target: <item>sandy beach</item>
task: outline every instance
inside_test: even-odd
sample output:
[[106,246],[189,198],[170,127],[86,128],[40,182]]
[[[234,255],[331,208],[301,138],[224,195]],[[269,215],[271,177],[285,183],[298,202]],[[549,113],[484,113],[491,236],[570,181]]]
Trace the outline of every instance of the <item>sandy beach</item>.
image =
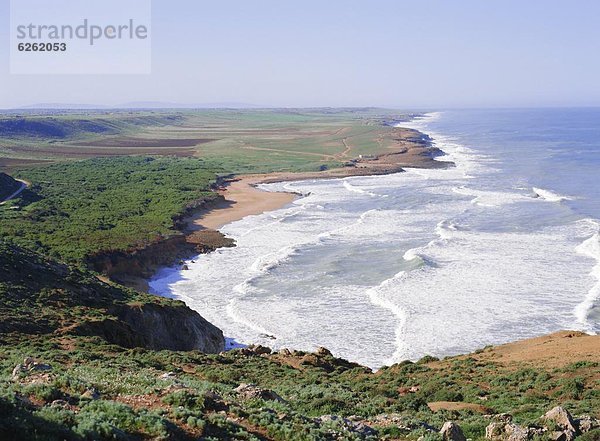
[[260,214],[264,212],[276,210],[290,204],[298,195],[285,192],[267,192],[254,187],[262,181],[260,176],[240,176],[235,180],[228,182],[224,188],[217,192],[225,198],[217,202],[209,208],[203,209],[189,217],[186,221],[188,230],[192,231],[206,229],[217,230],[227,224],[241,219],[247,216]]

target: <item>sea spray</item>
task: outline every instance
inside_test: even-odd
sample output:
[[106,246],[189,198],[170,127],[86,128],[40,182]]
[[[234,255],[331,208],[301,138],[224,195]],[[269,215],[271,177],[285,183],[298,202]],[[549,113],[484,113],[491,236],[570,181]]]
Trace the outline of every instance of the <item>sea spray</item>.
[[575,315],[578,323],[585,331],[596,334],[599,328],[599,323],[590,323],[589,316],[591,311],[595,308],[600,297],[600,225],[596,220],[588,219],[587,222],[596,228],[597,232],[576,247],[576,251],[580,254],[595,260],[596,264],[590,272],[590,277],[595,278],[595,283],[585,296],[584,300],[575,307]]

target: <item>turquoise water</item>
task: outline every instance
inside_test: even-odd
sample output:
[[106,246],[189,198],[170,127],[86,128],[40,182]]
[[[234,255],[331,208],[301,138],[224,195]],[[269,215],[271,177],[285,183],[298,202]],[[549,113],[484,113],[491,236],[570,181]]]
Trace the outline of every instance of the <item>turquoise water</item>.
[[565,110],[440,111],[405,124],[429,134],[446,155],[437,159],[453,161],[457,166],[446,170],[412,170],[393,175],[264,185],[265,190],[288,190],[306,194],[287,208],[237,221],[222,230],[237,240],[238,247],[196,257],[188,272],[165,268],[150,284],[155,293],[182,299],[223,330],[232,341],[311,350],[324,345],[337,355],[375,367],[428,354],[442,356],[563,329],[578,329],[590,332],[600,332],[598,305],[600,290],[600,193],[597,175],[600,168],[600,110],[569,109]]

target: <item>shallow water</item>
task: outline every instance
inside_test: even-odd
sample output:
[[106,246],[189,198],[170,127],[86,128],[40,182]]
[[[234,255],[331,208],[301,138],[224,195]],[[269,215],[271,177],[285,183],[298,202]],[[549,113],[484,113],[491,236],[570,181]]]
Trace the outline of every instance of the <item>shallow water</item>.
[[239,246],[196,257],[188,271],[164,268],[150,284],[154,293],[182,299],[237,342],[310,350],[324,345],[336,355],[374,367],[428,354],[442,356],[567,328],[599,332],[600,320],[597,305],[600,292],[600,187],[596,184],[600,161],[600,110],[452,111],[431,114],[405,125],[427,132],[447,155],[437,159],[454,161],[457,167],[445,170],[412,170],[392,175],[263,185],[264,190],[288,190],[307,194],[284,209],[243,219],[221,229],[236,240]]

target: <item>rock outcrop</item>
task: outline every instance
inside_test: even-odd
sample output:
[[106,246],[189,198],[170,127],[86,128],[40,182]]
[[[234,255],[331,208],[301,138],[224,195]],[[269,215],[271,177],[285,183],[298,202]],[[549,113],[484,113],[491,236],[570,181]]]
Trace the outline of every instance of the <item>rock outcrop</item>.
[[278,394],[271,390],[261,388],[253,384],[243,383],[233,390],[243,399],[261,399],[271,401],[285,402],[285,400],[278,395]]
[[560,406],[556,406],[545,414],[540,419],[540,425],[529,426],[529,427],[517,425],[512,422],[512,416],[508,414],[501,414],[492,416],[493,420],[486,428],[485,434],[485,438],[495,441],[524,441],[532,439],[542,436],[546,439],[554,441],[572,441],[576,439],[578,435],[600,428],[600,420],[587,416],[583,416],[575,420],[566,409]]
[[439,433],[441,434],[444,441],[467,441],[465,436],[462,431],[459,425],[451,421],[446,421],[442,427]]
[[[211,353],[224,351],[225,341],[221,331],[181,302],[132,291],[118,285],[103,283],[93,274],[0,241],[0,295],[3,300],[0,304],[0,335],[17,332],[36,335],[44,334],[98,336],[110,343],[130,348],[141,347],[149,349],[196,350]],[[43,304],[43,314],[39,311]]]
[[197,313],[183,304],[166,306],[149,303],[144,305],[123,307],[117,312],[117,316],[133,330],[144,341],[141,346],[152,349],[189,350],[198,350],[208,353],[218,353],[224,350],[225,342],[223,334],[221,330],[207,321]]
[[561,406],[556,406],[541,417],[542,422],[553,425],[555,430],[551,431],[550,438],[557,441],[570,441],[574,440],[578,432],[573,419],[569,412]]

